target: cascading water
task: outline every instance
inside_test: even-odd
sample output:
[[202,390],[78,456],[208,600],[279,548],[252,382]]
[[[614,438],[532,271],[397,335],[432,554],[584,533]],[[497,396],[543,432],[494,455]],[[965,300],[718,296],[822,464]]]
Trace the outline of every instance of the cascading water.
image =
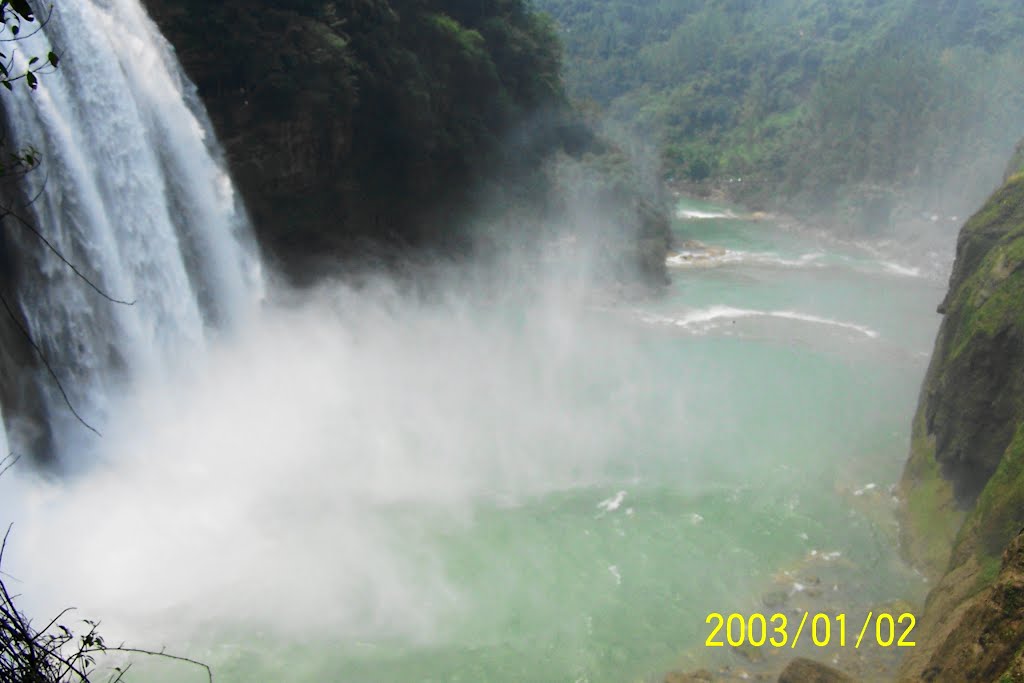
[[[42,77],[37,93],[21,87],[3,96],[12,149],[34,146],[42,153],[43,167],[25,177],[25,196],[37,198],[22,211],[56,249],[110,296],[136,302],[130,306],[107,302],[29,234],[9,222],[4,229],[16,239],[17,299],[31,333],[60,377],[73,403],[90,423],[103,424],[108,398],[116,382],[169,368],[203,344],[208,324],[229,325],[262,295],[260,263],[250,243],[246,218],[225,168],[208,119],[168,45],[137,0],[81,0],[60,5],[44,28],[16,43],[23,69],[28,58],[54,50],[62,57],[57,72]],[[57,455],[80,443],[85,430],[73,422],[51,379],[41,370],[28,380],[40,384]],[[24,445],[33,427],[5,406],[12,446]]]

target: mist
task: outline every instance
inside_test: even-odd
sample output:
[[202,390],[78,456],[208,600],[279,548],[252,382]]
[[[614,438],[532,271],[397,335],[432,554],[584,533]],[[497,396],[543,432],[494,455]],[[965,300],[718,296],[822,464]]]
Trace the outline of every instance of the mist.
[[[886,287],[881,271],[818,270],[796,258],[751,268],[739,295],[761,280],[796,283],[809,297],[790,303],[800,314],[719,317],[717,304],[737,305],[719,287],[734,275],[677,272],[688,298],[622,299],[608,289],[600,213],[578,201],[563,223],[545,226],[546,247],[506,240],[501,258],[410,264],[398,275],[377,274],[295,290],[277,281],[260,309],[176,368],[136,380],[112,399],[111,417],[91,461],[64,479],[43,478],[20,466],[0,480],[3,510],[14,523],[4,566],[30,614],[49,615],[73,604],[76,617],[101,619],[105,637],[211,660],[231,681],[255,677],[316,679],[343,661],[351,680],[397,680],[415,669],[450,675],[495,671],[513,678],[651,671],[694,636],[693,615],[729,599],[750,600],[785,559],[818,549],[858,559],[884,553],[863,521],[834,506],[835,493],[865,486],[904,440],[887,436],[910,408],[923,359],[903,352],[899,335],[912,317],[869,319],[855,306],[833,307],[831,287]],[[698,326],[672,321],[700,315],[706,295],[716,318]],[[897,585],[887,569],[861,600]],[[559,642],[558,656],[524,657]],[[917,284],[903,287],[909,303],[922,297]],[[295,661],[296,647],[311,647],[308,662]]]
[[[457,530],[470,523],[477,505],[512,506],[553,492],[602,487],[623,479],[636,429],[654,412],[664,410],[675,417],[665,428],[680,438],[687,432],[683,393],[655,396],[656,368],[636,345],[636,333],[588,300],[594,288],[577,262],[550,260],[541,264],[510,252],[500,267],[437,265],[416,284],[379,275],[357,286],[327,282],[310,291],[282,291],[250,322],[217,340],[166,379],[143,379],[116,399],[95,461],[67,481],[38,480],[23,471],[5,481],[5,499],[20,498],[6,571],[25,580],[25,598],[40,614],[74,603],[84,615],[100,615],[114,632],[180,637],[211,623],[234,623],[301,636],[302,629],[329,627],[341,638],[429,637],[463,600],[433,553],[430,528]],[[629,478],[643,469],[634,462]]]

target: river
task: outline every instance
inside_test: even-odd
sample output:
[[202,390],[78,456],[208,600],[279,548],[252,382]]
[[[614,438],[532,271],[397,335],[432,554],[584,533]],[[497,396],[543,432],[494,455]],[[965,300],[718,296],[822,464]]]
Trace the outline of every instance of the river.
[[[214,666],[218,681],[319,681],[614,682],[656,680],[666,670],[728,665],[730,654],[704,649],[708,612],[763,612],[767,594],[793,608],[811,596],[851,615],[895,599],[919,600],[927,586],[897,558],[893,491],[908,451],[911,418],[939,319],[934,310],[944,291],[944,266],[889,260],[884,242],[845,242],[702,202],[680,200],[674,227],[680,248],[668,259],[673,282],[664,297],[625,304],[596,301],[569,279],[523,265],[496,273],[438,277],[427,293],[380,279],[358,287],[328,282],[315,291],[281,296],[172,375],[139,382],[115,401],[95,465],[62,482],[9,474],[7,504],[15,524],[6,562],[34,614],[74,604],[80,616],[102,619],[108,638],[194,657]],[[160,680],[205,680],[185,664],[138,663],[134,673]]]

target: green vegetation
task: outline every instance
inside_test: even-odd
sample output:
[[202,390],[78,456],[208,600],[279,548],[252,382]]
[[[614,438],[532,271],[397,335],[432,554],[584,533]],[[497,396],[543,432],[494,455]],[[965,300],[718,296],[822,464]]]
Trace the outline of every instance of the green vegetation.
[[611,120],[657,143],[669,179],[691,182],[711,181],[739,199],[754,203],[793,202],[806,211],[850,212],[850,217],[870,225],[883,223],[913,195],[921,199],[912,209],[937,208],[976,205],[999,180],[1006,149],[1017,141],[1024,118],[1024,71],[1017,56],[1024,47],[1024,6],[1014,0],[696,0],[634,2],[630,0],[541,0],[539,4],[559,22],[567,51],[567,78],[571,95],[605,110]]
[[908,558],[929,577],[936,578],[942,575],[948,565],[950,552],[965,515],[955,503],[952,484],[943,477],[936,462],[934,441],[925,432],[923,411],[919,411],[914,421],[911,449],[902,484],[904,503],[901,524],[901,545]]
[[[28,56],[21,67],[16,58],[21,50],[21,39],[36,30],[49,16],[39,21],[31,5],[25,0],[0,0],[0,68],[0,86],[12,91],[16,82],[22,81],[31,90],[37,89],[40,75],[52,72],[59,63],[59,56],[51,50],[44,57]],[[15,151],[8,148],[5,131],[0,130],[0,180],[20,177],[38,166],[40,159],[37,151],[32,147]],[[0,207],[0,220],[9,212],[9,207]]]
[[[903,485],[907,500],[905,539],[912,558],[936,574],[939,551],[952,549],[951,569],[974,558],[982,568],[981,582],[991,582],[1004,547],[1024,526],[1024,391],[1017,371],[1024,360],[1019,350],[1024,329],[1024,175],[1012,176],[962,228],[950,290],[941,308],[946,314],[924,385]],[[960,519],[964,520],[953,542],[949,532]]]
[[1004,184],[961,229],[949,291],[939,310],[945,314],[921,393],[910,454],[901,485],[905,501],[901,530],[906,555],[936,581],[921,614],[921,647],[906,655],[900,680],[921,680],[924,671],[937,680],[1018,680],[1024,670],[1021,652],[1024,636],[1019,615],[1024,599],[1024,406],[1024,209],[1024,174],[1016,173],[1013,161]]
[[[491,169],[504,153],[500,141],[530,111],[540,107],[567,112],[559,74],[560,52],[554,30],[521,0],[475,3],[448,0],[256,1],[231,0],[213,5],[197,0],[176,3],[157,1],[148,3],[199,89],[232,156],[233,169],[256,216],[285,207],[302,221],[314,221],[326,203],[347,200],[327,212],[365,228],[398,231],[404,239],[416,238],[408,219],[424,205],[454,207],[468,182]],[[307,234],[297,225],[296,233],[277,237],[312,249],[329,235]]]
[[[229,161],[263,244],[295,278],[315,276],[317,258],[332,264],[339,256],[380,257],[382,245],[430,249],[459,254],[473,243],[464,229],[485,208],[499,215],[559,208],[548,163],[560,153],[577,160],[615,152],[595,137],[567,101],[561,77],[561,47],[553,23],[524,0],[469,2],[462,0],[292,0],[288,2],[229,0],[222,2],[148,0],[148,6],[196,84],[228,153]],[[642,264],[659,262],[652,279],[664,279],[663,248],[656,258],[640,258]],[[507,221],[509,230],[533,230],[537,220]],[[645,219],[639,213],[631,216],[631,225]]]

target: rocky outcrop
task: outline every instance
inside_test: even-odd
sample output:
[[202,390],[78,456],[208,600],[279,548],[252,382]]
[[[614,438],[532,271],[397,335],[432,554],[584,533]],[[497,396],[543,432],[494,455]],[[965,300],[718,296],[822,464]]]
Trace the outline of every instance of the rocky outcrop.
[[960,683],[964,681],[1020,681],[1024,675],[1024,587],[1024,536],[1018,535],[1009,545],[1003,555],[1000,571],[991,585],[970,599],[958,609],[954,623],[922,668],[920,680],[942,683]]
[[[319,265],[348,257],[377,260],[419,248],[458,254],[475,241],[468,227],[487,209],[499,207],[527,214],[557,207],[547,163],[558,152],[578,158],[608,151],[568,105],[562,89],[560,51],[553,27],[522,0],[482,3],[399,0],[228,0],[212,4],[195,0],[145,0],[149,10],[173,46],[207,108],[265,251],[295,280],[311,279]],[[658,204],[644,197],[629,218],[631,238],[618,246],[627,251],[648,282],[664,281],[668,228]],[[529,232],[529,221],[520,221],[513,228]]]
[[935,577],[947,568],[948,554],[967,510],[973,512],[967,526],[979,533],[958,540],[958,563],[963,561],[969,545],[989,559],[997,558],[1024,518],[1012,503],[1019,503],[1011,487],[1000,486],[1019,475],[1010,456],[1016,453],[1015,438],[1024,417],[1024,319],[1020,312],[1024,304],[1024,175],[1013,176],[964,227],[958,240],[956,260],[948,293],[938,310],[945,314],[922,390],[913,428],[912,450],[901,484],[907,500],[903,539],[911,559]]
[[901,675],[903,680],[993,681],[1020,648],[1019,626],[1010,612],[1018,608],[1015,584],[1021,540],[1016,536],[1024,525],[1024,174],[1015,173],[964,226],[958,239],[956,260],[947,295],[938,310],[944,315],[914,421],[911,451],[901,484],[904,503],[901,530],[904,552],[936,583],[927,600],[917,631],[919,645],[908,653]]

